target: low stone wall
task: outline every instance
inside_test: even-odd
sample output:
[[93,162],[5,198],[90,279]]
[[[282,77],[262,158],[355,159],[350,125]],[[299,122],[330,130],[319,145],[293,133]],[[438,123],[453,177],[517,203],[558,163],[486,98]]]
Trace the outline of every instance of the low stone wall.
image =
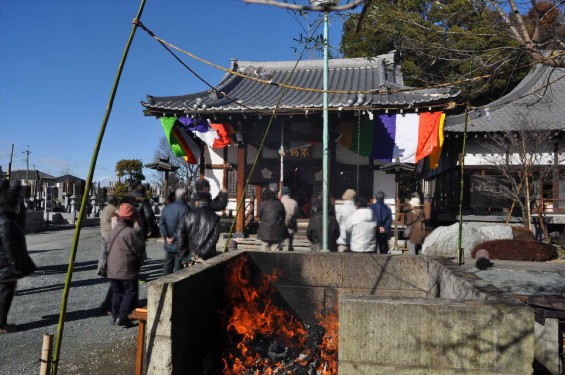
[[502,302],[475,300],[461,300],[386,298],[345,296],[340,302],[339,321],[339,375],[378,374],[426,374],[443,375],[460,373],[473,374],[531,374],[533,359],[533,331],[532,312],[527,306]]
[[344,253],[260,252],[238,250],[226,253],[199,265],[156,280],[148,284],[148,320],[146,340],[148,374],[202,374],[203,361],[219,361],[214,351],[224,334],[219,327],[219,312],[223,308],[226,267],[238,256],[248,256],[255,272],[279,275],[275,287],[287,306],[308,324],[317,312],[326,313],[339,309],[339,374],[452,374],[460,372],[475,374],[532,374],[534,313],[529,307],[443,258]]

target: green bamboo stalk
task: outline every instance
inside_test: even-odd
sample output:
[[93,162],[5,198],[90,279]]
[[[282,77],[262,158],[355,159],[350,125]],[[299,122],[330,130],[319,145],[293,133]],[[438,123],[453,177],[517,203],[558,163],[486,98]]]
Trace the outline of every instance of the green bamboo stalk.
[[[132,29],[120,62],[104,117],[92,157],[89,171],[85,187],[85,193],[82,198],[78,219],[76,224],[72,247],[69,259],[67,274],[63,291],[62,299],[57,332],[57,336],[54,353],[52,361],[52,374],[57,375],[59,360],[61,346],[64,328],[64,322],[69,292],[80,234],[82,223],[86,209],[88,194],[86,194],[90,189],[97,160],[101,144],[110,115],[124,65],[138,25],[134,22]],[[135,20],[140,20],[146,0],[142,0]]]
[[460,186],[459,209],[459,220],[458,243],[458,247],[457,260],[459,267],[464,263],[462,243],[462,210],[464,191],[464,162],[465,158],[466,138],[468,121],[469,115],[467,106],[465,110],[465,116],[463,137],[463,141],[461,155],[459,160],[461,173],[460,180]]

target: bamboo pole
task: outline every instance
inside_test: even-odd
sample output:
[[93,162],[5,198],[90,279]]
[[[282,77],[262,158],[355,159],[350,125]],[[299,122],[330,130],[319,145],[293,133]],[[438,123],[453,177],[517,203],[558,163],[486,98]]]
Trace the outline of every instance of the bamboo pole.
[[[64,320],[66,312],[67,302],[74,266],[82,222],[86,208],[88,197],[85,193],[82,198],[78,219],[76,224],[72,247],[70,254],[66,280],[63,291],[62,300],[57,331],[57,336],[52,364],[52,374],[57,375],[59,358],[64,328]],[[142,0],[136,16],[117,71],[104,117],[92,157],[89,171],[85,187],[85,191],[89,191],[93,176],[101,144],[110,115],[125,62],[136,31],[138,26],[137,22],[141,17],[146,0]]]
[[53,334],[49,333],[44,333],[43,339],[43,343],[41,357],[40,375],[49,375],[50,371],[51,363],[51,357],[53,338]]
[[459,209],[459,222],[458,241],[458,245],[457,260],[459,267],[464,263],[462,243],[462,210],[464,191],[464,164],[465,156],[466,140],[468,121],[469,115],[467,106],[465,110],[465,116],[463,137],[463,141],[461,154],[460,159],[461,174],[460,179],[460,186]]

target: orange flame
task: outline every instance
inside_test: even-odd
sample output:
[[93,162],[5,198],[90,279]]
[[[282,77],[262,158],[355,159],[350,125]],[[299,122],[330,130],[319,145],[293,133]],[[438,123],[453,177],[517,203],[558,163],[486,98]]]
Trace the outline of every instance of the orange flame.
[[[312,353],[312,348],[306,348],[308,332],[304,325],[293,315],[274,305],[272,298],[275,292],[273,284],[278,278],[278,274],[268,275],[262,275],[253,284],[247,263],[247,257],[240,257],[233,265],[229,273],[226,291],[229,306],[232,310],[227,320],[227,330],[237,337],[237,350],[233,349],[224,358],[224,375],[247,374],[276,374],[285,365],[274,358],[264,358],[254,349],[255,341],[264,338],[273,338],[287,349],[296,350],[303,354],[297,358],[295,363],[307,365],[304,357],[313,357],[319,364],[317,372],[324,375],[337,374],[337,333],[338,325],[337,314],[329,315],[324,317],[321,313],[316,316],[325,332],[322,342],[316,353]],[[293,375],[292,371],[285,371],[286,374]]]

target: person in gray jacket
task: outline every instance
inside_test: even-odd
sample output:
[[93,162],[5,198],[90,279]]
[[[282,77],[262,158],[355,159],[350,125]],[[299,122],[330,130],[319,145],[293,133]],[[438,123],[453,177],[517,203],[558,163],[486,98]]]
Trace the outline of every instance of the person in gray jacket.
[[164,244],[165,258],[163,264],[163,276],[164,276],[177,271],[181,269],[181,265],[180,260],[178,246],[177,230],[180,222],[189,210],[189,206],[186,202],[187,194],[187,190],[183,188],[180,188],[175,191],[175,200],[167,204],[164,208],[161,214],[159,224],[160,232],[164,239]]
[[135,309],[138,301],[138,283],[140,270],[146,256],[145,247],[145,240],[142,231],[135,231],[134,226],[136,212],[134,206],[128,203],[122,203],[119,208],[118,213],[118,220],[110,235],[109,242],[109,250],[107,264],[107,276],[110,280],[113,295],[112,300],[112,310],[113,324],[128,328],[133,326],[132,322],[128,317],[131,312]]

